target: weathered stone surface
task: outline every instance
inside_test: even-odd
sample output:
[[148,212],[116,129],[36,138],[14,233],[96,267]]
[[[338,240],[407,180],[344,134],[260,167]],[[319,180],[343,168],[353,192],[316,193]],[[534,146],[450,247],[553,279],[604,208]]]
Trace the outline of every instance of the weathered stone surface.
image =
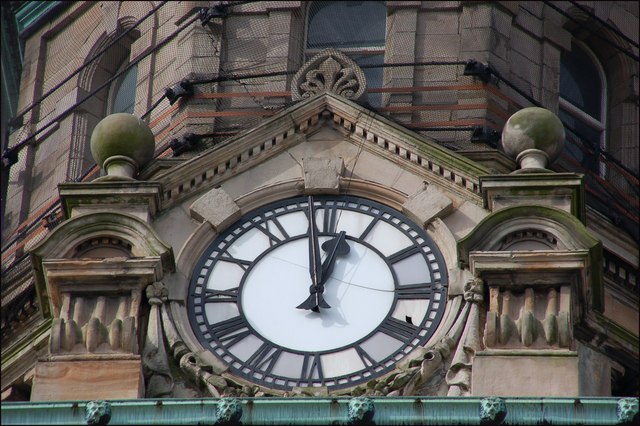
[[472,395],[479,396],[508,395],[513,397],[524,396],[564,397],[579,396],[578,375],[578,357],[576,353],[567,351],[565,356],[552,355],[542,356],[533,354],[529,355],[491,355],[487,353],[478,353],[474,360],[472,374]]
[[303,159],[303,164],[305,188],[307,193],[339,193],[339,179],[342,174],[344,167],[342,158],[316,158],[312,157]]
[[191,216],[195,219],[201,221],[208,221],[215,229],[219,229],[223,228],[240,217],[240,209],[228,193],[224,190],[220,188],[214,188],[194,202],[190,207]]
[[56,361],[48,362],[39,362],[36,366],[36,372],[30,401],[57,401],[87,399],[134,399],[143,397],[142,393],[144,386],[141,373],[141,363],[139,359],[118,360],[98,359],[93,360]]
[[403,207],[403,212],[423,226],[427,224],[436,217],[442,217],[447,215],[453,209],[453,203],[448,197],[431,185],[409,197]]
[[532,167],[544,168],[548,162],[553,162],[561,152],[564,145],[565,133],[563,125],[559,118],[549,110],[538,107],[527,107],[513,114],[505,124],[502,135],[502,145],[506,153],[520,162],[523,169],[528,167],[524,162],[524,151],[534,150],[538,151],[546,157],[546,161],[541,160],[534,163]]
[[105,161],[110,157],[115,156],[125,156],[130,158],[135,161],[136,165],[141,169],[153,156],[155,145],[154,136],[147,124],[134,115],[126,113],[110,114],[99,122],[94,130],[91,137],[91,151],[96,163],[102,166]]

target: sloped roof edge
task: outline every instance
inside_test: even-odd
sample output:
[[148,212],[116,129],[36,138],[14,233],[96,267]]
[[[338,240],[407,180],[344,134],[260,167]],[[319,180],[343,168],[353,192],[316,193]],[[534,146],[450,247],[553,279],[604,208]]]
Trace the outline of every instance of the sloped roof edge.
[[[184,162],[158,175],[155,179],[163,184],[163,199],[170,203],[187,195],[191,195],[202,188],[209,187],[213,181],[221,182],[228,176],[235,175],[244,167],[248,167],[305,140],[307,134],[328,122],[341,127],[353,138],[359,138],[365,143],[377,146],[374,150],[381,155],[392,156],[398,161],[416,164],[423,167],[436,178],[448,183],[461,193],[480,197],[479,176],[491,173],[489,169],[428,139],[377,113],[343,97],[329,92],[325,92],[296,103],[251,129],[247,130]],[[231,169],[235,169],[233,174],[227,172]]]

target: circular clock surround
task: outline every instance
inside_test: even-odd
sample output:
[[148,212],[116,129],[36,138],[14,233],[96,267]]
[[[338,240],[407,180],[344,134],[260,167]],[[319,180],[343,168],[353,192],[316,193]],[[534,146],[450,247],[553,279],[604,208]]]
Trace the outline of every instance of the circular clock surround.
[[[248,381],[276,390],[289,390],[295,387],[327,387],[329,391],[355,386],[387,373],[416,348],[425,345],[434,333],[443,316],[446,304],[448,283],[447,270],[442,254],[424,230],[399,212],[375,201],[357,197],[324,195],[311,197],[296,197],[267,204],[247,214],[218,235],[203,253],[191,277],[187,305],[190,324],[201,345],[229,366],[230,372]],[[329,307],[316,310],[301,309],[298,305],[313,293],[312,241],[315,237],[323,269],[331,262],[330,272],[323,280],[322,294]],[[334,256],[329,254],[341,231],[348,251]]]

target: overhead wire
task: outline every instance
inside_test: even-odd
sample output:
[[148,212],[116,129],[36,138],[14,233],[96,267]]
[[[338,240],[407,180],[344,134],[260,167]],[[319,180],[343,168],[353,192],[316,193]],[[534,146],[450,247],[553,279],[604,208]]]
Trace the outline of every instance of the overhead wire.
[[604,26],[611,31],[621,38],[638,48],[640,46],[638,42],[631,39],[625,35],[619,30],[600,18],[592,11],[580,4],[574,0],[566,0],[572,4],[579,9],[584,12],[599,23]]
[[86,61],[79,67],[65,78],[59,83],[53,87],[30,105],[15,116],[9,120],[14,121],[22,117],[49,96],[61,87],[72,78],[82,71],[94,61],[99,58],[113,46],[153,14],[157,12],[163,5],[167,3],[167,0],[163,0],[155,7],[114,39],[106,46],[93,55],[91,58]]
[[[572,21],[576,23],[582,28],[586,30],[591,34],[602,40],[606,43],[612,46],[625,55],[637,61],[640,60],[639,56],[632,53],[623,48],[616,43],[598,33],[594,29],[590,28],[581,21],[560,8],[552,1],[547,0],[543,0],[545,4],[558,12]],[[589,15],[593,16],[592,14]]]
[[[151,49],[134,62],[73,106],[66,110],[39,130],[22,141],[11,149],[20,149],[41,132],[47,129],[57,121],[64,117],[76,107],[84,102],[101,90],[139,61],[165,44],[172,39],[180,32],[196,20],[199,16],[195,16],[160,43]],[[241,80],[261,78],[294,74],[297,71],[279,71],[241,75],[230,74],[237,70],[231,71],[222,70],[226,75],[219,75],[210,78],[189,80],[193,85],[229,81],[236,81],[246,89]],[[382,68],[388,68],[408,66],[412,67],[442,65],[465,65],[466,61],[430,61],[426,62],[383,63]],[[540,103],[520,89],[515,85],[492,70],[493,75],[513,89],[533,105],[540,106]],[[462,130],[473,130],[472,127],[453,127],[449,128],[437,127],[429,128],[425,127],[412,129],[418,131],[434,131],[447,130],[451,131]],[[156,108],[160,105],[165,98],[164,94],[143,114],[142,118],[146,117]],[[603,155],[620,167],[629,172],[627,168],[604,151]],[[228,3],[221,6],[231,7],[254,2],[252,1],[241,1],[243,2]],[[109,47],[116,43],[116,39],[88,61],[93,61]],[[363,65],[360,68],[374,68],[382,65]],[[152,11],[136,23],[132,29],[149,16]],[[86,177],[95,167],[94,164],[82,177]],[[36,102],[40,102],[45,97],[51,95],[53,89]],[[260,64],[242,70],[261,68]],[[153,10],[157,11],[167,1],[164,1]],[[550,6],[566,16],[563,12],[552,5]],[[69,76],[62,84],[68,80],[73,76]],[[28,109],[20,113],[25,114]],[[122,34],[118,39],[126,35]],[[622,50],[619,46],[615,46],[620,50]],[[80,68],[73,73],[79,72]],[[254,99],[255,103],[261,104]]]
[[198,18],[198,16],[195,16],[160,42],[158,43],[152,48],[142,54],[135,60],[130,63],[120,71],[108,79],[82,99],[74,104],[52,119],[47,124],[43,126],[11,148],[10,151],[14,152],[18,151],[28,144],[38,135],[48,129],[58,121],[71,113],[77,107],[93,97],[100,91],[109,85],[115,80],[139,62],[146,58],[150,54],[162,47],[174,38]]

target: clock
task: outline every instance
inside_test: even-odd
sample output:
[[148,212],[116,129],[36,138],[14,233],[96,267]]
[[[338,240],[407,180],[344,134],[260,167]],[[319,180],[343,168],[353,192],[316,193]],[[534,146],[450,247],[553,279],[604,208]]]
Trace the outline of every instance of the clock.
[[371,200],[349,196],[323,196],[291,198],[268,204],[247,214],[218,235],[202,255],[191,278],[187,306],[191,326],[200,343],[228,366],[231,373],[256,384],[278,390],[290,390],[295,387],[325,387],[330,391],[354,386],[393,371],[397,362],[408,356],[416,348],[425,345],[434,333],[444,313],[448,283],[447,270],[441,252],[424,230],[398,211]]

